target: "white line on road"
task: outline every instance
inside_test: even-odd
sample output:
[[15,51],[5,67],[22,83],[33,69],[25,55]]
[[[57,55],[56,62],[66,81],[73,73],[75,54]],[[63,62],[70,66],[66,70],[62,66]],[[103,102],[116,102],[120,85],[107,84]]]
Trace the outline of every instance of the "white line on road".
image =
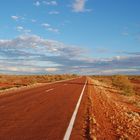
[[53,89],[54,88],[46,90],[46,92],[52,91]]
[[80,103],[82,99],[83,94],[87,83],[87,81],[86,81],[81,93],[81,94],[77,103],[76,107],[74,111],[71,119],[68,127],[64,136],[63,140],[69,140],[70,138],[70,137],[73,127],[76,117],[80,104]]

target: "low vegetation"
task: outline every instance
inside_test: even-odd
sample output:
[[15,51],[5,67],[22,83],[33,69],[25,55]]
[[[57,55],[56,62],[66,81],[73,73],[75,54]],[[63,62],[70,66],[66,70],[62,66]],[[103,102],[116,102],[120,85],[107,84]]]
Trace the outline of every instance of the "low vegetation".
[[0,75],[0,90],[9,89],[7,88],[17,87],[30,85],[38,83],[45,83],[52,82],[56,81],[69,79],[77,77],[77,75],[73,74],[64,74],[62,75]]
[[113,76],[112,77],[112,81],[113,85],[117,87],[118,88],[124,92],[121,92],[125,95],[129,96],[134,95],[133,85],[132,84],[127,76],[123,75],[115,75]]
[[[136,91],[135,88],[136,90],[134,83],[133,85],[134,80],[134,78],[136,82],[140,82],[140,76],[134,76],[118,75],[115,75],[111,76],[92,76],[90,77],[101,82],[103,82],[107,84],[111,85],[119,89],[120,90],[122,90],[122,94],[125,95],[129,96],[134,95]],[[137,89],[138,91],[138,88]]]
[[140,96],[140,76],[137,75],[137,76],[132,75],[134,76],[129,76],[129,78],[132,84],[133,84],[133,88],[135,92],[136,95]]

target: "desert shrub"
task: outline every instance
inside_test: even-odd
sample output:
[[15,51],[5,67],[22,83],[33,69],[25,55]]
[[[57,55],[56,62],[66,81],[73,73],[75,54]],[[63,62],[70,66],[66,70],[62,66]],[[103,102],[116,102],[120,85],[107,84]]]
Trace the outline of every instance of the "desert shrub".
[[121,92],[125,95],[129,96],[134,95],[133,86],[127,76],[123,75],[114,75],[112,78],[112,84],[124,92]]
[[[0,83],[6,83],[10,85],[14,85],[15,87],[18,86],[24,86],[38,83],[42,83],[53,82],[57,81],[62,80],[73,78],[78,76],[79,75],[63,74],[61,75],[0,75]],[[6,89],[4,88],[0,89],[2,90]],[[6,88],[7,90],[7,87]]]

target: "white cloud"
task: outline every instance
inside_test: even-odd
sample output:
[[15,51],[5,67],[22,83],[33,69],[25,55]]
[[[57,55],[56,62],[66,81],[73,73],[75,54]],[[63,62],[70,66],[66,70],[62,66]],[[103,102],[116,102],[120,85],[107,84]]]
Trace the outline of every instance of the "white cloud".
[[45,29],[51,32],[58,33],[59,33],[59,29],[51,27],[51,25],[47,23],[42,23],[44,24],[41,24]]
[[30,21],[34,23],[38,21],[34,19],[33,19]]
[[[42,48],[42,47],[46,49],[48,51],[52,53],[52,52],[56,53],[57,52],[59,54],[64,52],[68,50],[68,53],[76,51],[76,49],[72,50],[70,50],[68,49],[72,47],[70,46],[69,48],[69,46],[62,43],[54,40],[50,40],[44,39],[36,35],[21,35],[23,36],[18,36],[17,38],[9,40],[0,40],[0,47],[3,48],[12,48],[17,49],[17,48],[21,49],[26,48],[33,48],[38,47]],[[44,51],[43,49],[42,51]],[[45,51],[44,53],[46,53]]]
[[25,20],[25,17],[18,16],[12,15],[11,18],[16,21],[20,20],[23,21]]
[[[78,56],[81,49],[80,48],[78,52],[78,48],[73,48],[73,47],[54,40],[48,40],[35,35],[21,35],[23,36],[18,36],[17,38],[9,40],[0,40],[0,72],[12,72],[23,73],[28,72],[26,73],[35,72],[40,72],[38,73],[46,72],[50,73],[53,72],[60,71],[60,69],[61,68],[57,67],[63,64],[59,64],[59,61],[62,61],[62,63],[67,63],[68,56],[69,57],[73,57],[73,58]],[[1,66],[1,61],[5,65]],[[28,63],[32,61],[33,59],[34,63]],[[41,63],[44,62],[43,64]]]
[[37,1],[33,4],[38,7],[39,5],[40,7],[40,3],[41,2]]
[[58,5],[57,1],[51,0],[49,1],[43,1],[44,4],[47,5],[55,6]]
[[[6,71],[8,71],[13,73],[15,72],[15,73],[25,73],[28,72],[28,73],[33,73],[39,71],[40,69],[39,68],[33,68],[34,67],[24,66],[23,68],[22,66],[18,66],[18,67],[17,66],[6,66],[6,65],[2,65],[0,66],[0,71],[5,71],[6,68]],[[7,73],[7,72],[6,73]]]
[[127,73],[131,72],[131,73],[135,72],[139,72],[139,70],[134,68],[126,68],[128,69],[118,68],[120,69],[115,69],[105,70],[101,70],[100,73],[106,75],[115,74],[124,73],[128,72]]
[[54,72],[60,70],[57,68],[53,68],[52,67],[44,69],[48,72]]
[[47,30],[52,32],[59,33],[59,29],[49,27],[48,29],[47,27]]
[[129,36],[129,33],[127,32],[122,32],[122,35],[125,36]]
[[91,74],[140,74],[140,53],[136,52],[134,53],[130,56],[117,56],[110,58],[98,58],[98,59],[90,57],[90,58],[85,56],[85,50],[77,46],[69,45],[64,44],[64,43],[53,40],[51,40],[45,39],[39,36],[33,35],[24,35],[20,36],[16,37],[18,38],[8,40],[4,40],[0,39],[0,73],[8,72],[14,73],[12,72],[19,73],[54,73],[68,73]]
[[72,6],[74,12],[90,12],[92,10],[90,9],[86,9],[85,7],[87,0],[75,0]]
[[57,11],[50,11],[49,14],[52,15],[57,15],[61,12]]
[[51,25],[47,23],[43,23],[42,26],[46,28],[50,27]]
[[26,29],[22,26],[17,26],[16,29],[18,32],[22,32],[26,34],[26,33],[30,33],[32,31],[28,29]]
[[26,34],[31,33],[31,30],[29,29],[24,29],[24,33]]
[[17,31],[22,31],[24,28],[22,26],[18,26],[16,27]]
[[20,18],[18,16],[14,16],[14,15],[10,17],[14,20],[18,20]]

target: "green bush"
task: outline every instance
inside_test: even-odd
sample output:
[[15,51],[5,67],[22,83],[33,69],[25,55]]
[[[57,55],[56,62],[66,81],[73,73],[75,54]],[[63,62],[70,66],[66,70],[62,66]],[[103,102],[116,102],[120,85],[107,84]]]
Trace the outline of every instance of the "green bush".
[[133,86],[127,76],[123,75],[114,75],[112,78],[112,82],[114,86],[115,86],[124,92],[121,92],[125,95],[129,96],[134,95],[134,93]]

